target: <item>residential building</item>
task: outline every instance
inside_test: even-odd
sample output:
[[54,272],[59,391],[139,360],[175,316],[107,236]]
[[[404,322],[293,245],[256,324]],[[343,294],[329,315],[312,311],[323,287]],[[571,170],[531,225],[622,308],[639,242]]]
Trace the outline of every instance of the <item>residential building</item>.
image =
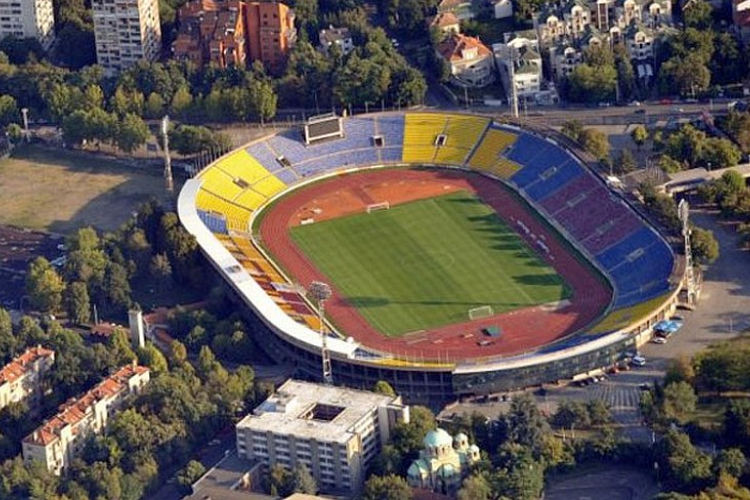
[[280,465],[290,470],[301,463],[309,469],[323,492],[357,493],[362,486],[367,468],[390,438],[394,426],[399,422],[409,422],[409,408],[403,405],[400,397],[393,397],[369,392],[293,380],[288,380],[271,396],[236,425],[238,457],[258,461],[268,466]]
[[89,436],[103,433],[108,425],[108,421],[130,396],[139,393],[150,380],[150,372],[148,368],[134,364],[123,367],[77,399],[73,398],[62,405],[58,413],[26,437],[22,442],[23,456],[26,461],[40,461],[48,471],[58,475],[68,467],[73,459],[81,450]]
[[439,13],[426,19],[426,22],[429,30],[436,28],[446,34],[456,33],[460,33],[460,22],[457,16],[451,12],[447,12],[443,13]]
[[296,41],[297,33],[294,23],[295,17],[294,12],[285,4],[278,2],[249,2],[247,6],[246,22],[248,33],[248,43],[250,59],[254,61],[259,60],[273,73],[278,74],[284,70],[288,53]]
[[514,91],[517,98],[521,104],[532,103],[543,105],[555,104],[559,99],[554,85],[544,80],[542,59],[536,34],[532,29],[522,32],[508,33],[504,34],[504,43],[492,44],[493,52],[499,75],[507,96],[510,100]]
[[200,67],[206,64],[213,64],[221,68],[233,66],[245,67],[247,53],[246,49],[245,4],[238,0],[231,0],[224,2],[218,2],[214,0],[197,0],[186,3],[178,11],[179,28],[178,35],[173,45],[173,54],[176,59],[193,62]]
[[158,0],[92,0],[92,6],[97,58],[98,64],[102,66],[108,76],[113,76],[141,61],[154,61],[159,57],[161,46],[161,33]]
[[172,48],[175,57],[182,60],[190,60],[201,66],[211,63],[223,68],[231,66],[244,66],[259,59],[273,73],[278,73],[283,70],[288,52],[296,40],[296,30],[294,26],[294,13],[285,4],[277,2],[248,2],[240,0],[192,0],[184,5],[178,12],[179,34]]
[[478,38],[457,34],[453,34],[437,45],[436,53],[449,65],[452,78],[460,85],[471,87],[483,87],[493,82],[494,76],[493,70],[494,62],[491,50],[482,43]]
[[21,38],[36,38],[45,50],[50,49],[54,40],[54,30],[55,24],[53,10],[53,0],[0,0],[0,39],[10,36]]
[[581,0],[577,0],[560,6],[552,3],[534,19],[535,26],[541,46],[546,46],[579,38],[591,25],[591,10],[588,4]]
[[474,444],[469,444],[466,434],[460,433],[453,437],[444,430],[440,428],[428,432],[423,440],[424,449],[420,453],[420,458],[413,461],[407,472],[407,480],[411,487],[428,489],[445,494],[452,493],[457,490],[473,465],[480,460],[480,449]]
[[54,363],[55,355],[54,351],[37,346],[29,349],[0,369],[0,410],[10,404],[24,401],[28,403],[29,408],[36,408],[43,393],[43,379]]
[[438,5],[437,8],[438,13],[445,13],[450,12],[456,15],[459,20],[473,19],[475,15],[472,2],[469,0],[441,0]]
[[735,31],[743,42],[747,42],[750,38],[750,0],[732,0],[731,4],[732,10],[732,19]]
[[512,0],[494,0],[492,4],[495,19],[503,19],[507,18],[512,17],[514,12]]
[[320,47],[323,52],[327,54],[330,47],[334,45],[338,46],[343,54],[345,55],[351,52],[354,48],[354,43],[349,29],[345,27],[337,28],[329,25],[329,28],[320,30],[319,35]]

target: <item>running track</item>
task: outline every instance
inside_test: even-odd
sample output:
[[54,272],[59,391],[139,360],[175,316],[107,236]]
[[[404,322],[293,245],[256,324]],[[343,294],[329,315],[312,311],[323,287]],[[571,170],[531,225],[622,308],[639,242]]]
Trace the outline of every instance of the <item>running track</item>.
[[[611,301],[611,290],[585,265],[580,262],[548,227],[535,218],[501,183],[475,173],[444,169],[380,169],[344,175],[302,188],[281,199],[265,217],[260,228],[261,238],[267,250],[291,274],[291,278],[305,286],[316,280],[327,280],[290,238],[289,228],[299,223],[300,215],[324,202],[326,218],[347,213],[362,212],[367,203],[387,201],[393,204],[413,199],[418,191],[420,197],[426,197],[424,185],[439,186],[431,196],[445,193],[445,189],[462,189],[475,193],[491,206],[510,227],[517,229],[519,220],[538,236],[543,236],[550,252],[540,254],[565,280],[572,289],[571,303],[554,310],[540,306],[516,310],[482,320],[444,326],[421,334],[416,338],[409,336],[390,338],[378,333],[334,288],[332,297],[326,304],[326,311],[340,331],[373,349],[409,358],[450,361],[527,352],[568,336],[591,324]],[[481,328],[498,324],[502,330],[501,338],[493,339],[483,336]],[[531,248],[537,248],[532,240],[521,234]],[[373,194],[382,196],[387,191],[388,200],[373,198]],[[491,345],[479,346],[481,340],[492,340]]]

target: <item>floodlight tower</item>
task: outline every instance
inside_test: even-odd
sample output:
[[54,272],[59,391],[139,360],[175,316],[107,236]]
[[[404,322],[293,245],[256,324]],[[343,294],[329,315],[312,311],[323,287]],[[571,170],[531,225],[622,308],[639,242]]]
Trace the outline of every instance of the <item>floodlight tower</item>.
[[682,224],[682,233],[684,241],[684,248],[686,263],[686,273],[687,303],[691,305],[695,304],[697,296],[697,292],[695,278],[691,243],[690,239],[691,231],[689,224],[689,204],[684,198],[678,205],[678,212],[679,218]]
[[169,147],[169,140],[168,136],[170,120],[168,114],[162,119],[161,128],[163,141],[164,159],[164,176],[166,184],[166,189],[169,197],[172,198],[174,192],[174,188],[171,164],[171,157]]
[[319,331],[321,338],[322,373],[324,383],[330,385],[333,383],[332,368],[330,354],[327,345],[327,337],[324,324],[324,306],[325,302],[332,294],[330,286],[326,283],[319,281],[313,281],[310,285],[308,290],[311,297],[315,300],[317,308],[319,320]]
[[515,119],[519,119],[519,106],[517,90],[515,83],[515,68],[516,52],[514,47],[509,47],[509,63],[508,68],[510,84],[509,83],[510,91],[510,103],[512,115]]

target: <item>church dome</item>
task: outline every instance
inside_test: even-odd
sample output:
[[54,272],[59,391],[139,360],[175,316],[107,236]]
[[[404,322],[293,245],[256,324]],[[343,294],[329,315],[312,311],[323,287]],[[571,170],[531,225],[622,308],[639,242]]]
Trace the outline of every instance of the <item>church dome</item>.
[[452,446],[453,439],[451,437],[444,429],[438,428],[438,429],[430,431],[427,433],[423,441],[424,446],[431,448],[436,448],[444,446]]

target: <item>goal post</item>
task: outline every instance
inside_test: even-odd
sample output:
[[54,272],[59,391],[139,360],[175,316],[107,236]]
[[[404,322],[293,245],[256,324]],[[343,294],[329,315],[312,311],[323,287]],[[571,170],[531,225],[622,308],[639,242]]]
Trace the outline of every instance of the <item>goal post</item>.
[[366,210],[368,214],[377,211],[390,209],[390,205],[388,201],[384,202],[372,204],[367,205]]
[[476,307],[468,310],[468,314],[469,320],[474,320],[486,318],[493,316],[494,314],[493,308],[490,306],[479,306],[481,307]]

